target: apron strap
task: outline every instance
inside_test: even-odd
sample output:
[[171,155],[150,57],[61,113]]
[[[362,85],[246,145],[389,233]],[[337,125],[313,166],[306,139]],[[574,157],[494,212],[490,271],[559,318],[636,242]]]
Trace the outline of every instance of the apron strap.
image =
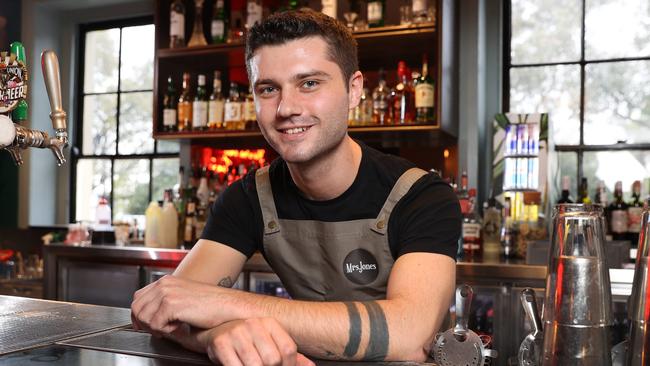
[[393,209],[399,201],[410,189],[414,183],[427,173],[426,171],[419,168],[411,168],[401,175],[393,187],[378,216],[371,224],[370,229],[380,234],[385,235],[388,227],[388,220]]
[[264,226],[264,234],[267,235],[275,233],[280,231],[278,216],[272,192],[272,189],[269,174],[269,166],[265,166],[257,170],[255,178],[257,192],[261,210]]

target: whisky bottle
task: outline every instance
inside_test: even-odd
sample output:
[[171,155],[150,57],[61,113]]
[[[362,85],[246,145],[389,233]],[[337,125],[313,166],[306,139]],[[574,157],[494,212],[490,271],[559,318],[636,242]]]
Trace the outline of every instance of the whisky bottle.
[[183,75],[182,92],[179,98],[178,103],[178,131],[187,131],[191,129],[192,125],[192,104],[190,92],[190,74],[186,72]]
[[224,110],[224,105],[225,101],[223,97],[221,89],[222,89],[221,78],[220,80],[221,74],[219,70],[214,72],[213,88],[213,92],[209,98],[208,107],[208,128],[211,130],[218,130],[223,128]]
[[373,103],[373,123],[375,124],[382,125],[390,123],[388,110],[389,96],[389,91],[386,85],[385,76],[385,72],[382,70],[380,70],[379,75],[379,82],[377,87],[373,91],[372,97]]
[[245,129],[249,129],[251,130],[255,129],[256,123],[256,115],[254,97],[252,91],[252,87],[249,87],[249,90],[243,105],[243,115],[245,123]]
[[177,100],[176,91],[174,87],[173,82],[171,75],[167,78],[167,90],[164,96],[163,105],[163,131],[168,132],[175,131],[177,127]]
[[588,181],[586,177],[581,178],[581,183],[579,189],[579,194],[578,203],[586,204],[590,204],[591,200],[588,193]]
[[224,110],[224,125],[227,130],[236,130],[243,129],[243,125],[244,123],[242,113],[242,104],[239,95],[238,87],[236,83],[232,82],[231,81],[229,93],[229,96],[226,100]]
[[192,113],[193,117],[192,122],[192,126],[194,130],[204,130],[207,128],[208,112],[208,100],[206,88],[206,80],[205,75],[200,74],[198,77],[198,82],[196,94],[192,103],[193,111]]
[[170,16],[170,48],[176,48],[185,47],[185,7],[182,0],[174,0],[171,5]]
[[368,125],[372,124],[373,120],[373,102],[371,94],[368,88],[363,88],[363,91],[360,102],[360,125]]
[[194,26],[192,34],[188,43],[188,47],[203,46],[208,45],[203,31],[203,14],[202,12],[204,0],[194,0],[195,5],[195,9]]
[[561,197],[557,202],[558,204],[569,203],[573,203],[573,201],[570,196],[570,189],[571,181],[569,177],[570,176],[563,176],[562,181],[562,188]]
[[213,44],[218,44],[225,43],[227,38],[226,35],[227,24],[228,24],[226,13],[224,9],[224,0],[217,0],[213,11],[213,15],[211,23],[211,39]]
[[394,124],[408,124],[413,122],[415,118],[415,99],[412,84],[408,81],[409,75],[408,69],[404,61],[399,61],[397,71],[399,83],[395,87],[395,95],[393,100],[394,118]]
[[416,118],[416,122],[421,123],[430,123],[434,121],[434,84],[428,73],[428,66],[427,55],[423,55],[422,74],[415,85],[415,96]]
[[635,248],[638,244],[642,223],[643,205],[641,198],[641,182],[638,180],[632,184],[632,199],[628,205],[628,239]]
[[614,201],[608,206],[608,210],[611,236],[615,240],[627,240],[628,220],[628,206],[623,199],[622,182],[618,180],[615,185],[614,197]]
[[251,28],[257,23],[262,22],[262,12],[263,10],[261,0],[248,0],[246,9],[247,13],[246,20],[246,24],[245,26],[248,31]]
[[185,191],[185,199],[186,203],[185,208],[185,213],[183,223],[183,245],[184,249],[191,249],[195,243],[196,237],[196,232],[195,228],[196,220],[196,210],[197,204],[196,199],[193,188],[186,188]]
[[371,28],[384,26],[385,10],[385,0],[370,0],[367,4],[367,10],[368,26]]

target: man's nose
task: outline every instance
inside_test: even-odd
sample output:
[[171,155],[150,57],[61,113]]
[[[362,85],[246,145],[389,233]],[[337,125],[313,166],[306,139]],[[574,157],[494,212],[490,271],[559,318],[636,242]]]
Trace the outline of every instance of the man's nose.
[[283,119],[302,114],[302,108],[300,102],[300,97],[295,92],[284,89],[281,95],[281,99],[277,111],[277,117]]

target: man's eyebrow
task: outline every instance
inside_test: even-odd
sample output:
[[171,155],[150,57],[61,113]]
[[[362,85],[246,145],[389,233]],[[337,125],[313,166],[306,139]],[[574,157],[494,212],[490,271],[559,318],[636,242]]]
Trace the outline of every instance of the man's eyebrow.
[[[291,80],[295,82],[305,79],[313,77],[321,77],[331,79],[331,75],[327,72],[315,70],[316,71],[311,71],[297,74],[291,77]],[[255,82],[254,85],[256,87],[260,85],[278,85],[278,82],[272,79],[260,79]]]

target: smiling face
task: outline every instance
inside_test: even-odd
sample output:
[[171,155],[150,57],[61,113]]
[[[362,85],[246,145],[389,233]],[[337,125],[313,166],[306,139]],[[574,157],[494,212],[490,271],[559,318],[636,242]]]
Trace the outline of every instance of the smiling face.
[[[344,80],[339,66],[327,57],[327,43],[320,37],[315,36],[290,41],[280,45],[264,46],[257,49],[249,62],[250,79],[253,86],[258,124],[263,135],[269,143],[287,163],[297,164],[308,163],[324,156],[338,147],[343,141],[347,133],[347,119],[349,106],[358,102],[355,85],[348,92],[348,80]],[[355,76],[361,79],[361,74],[357,72]]]

